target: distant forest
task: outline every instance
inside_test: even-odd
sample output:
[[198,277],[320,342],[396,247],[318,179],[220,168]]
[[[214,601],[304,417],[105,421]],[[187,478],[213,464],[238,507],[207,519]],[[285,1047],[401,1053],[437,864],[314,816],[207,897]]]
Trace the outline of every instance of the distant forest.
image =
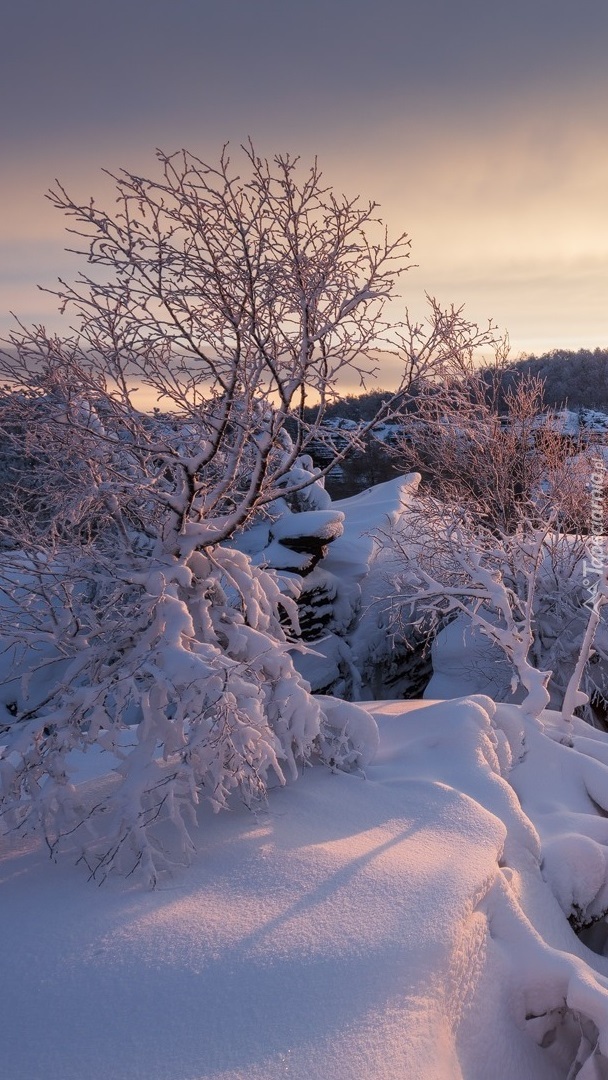
[[[556,349],[538,356],[533,355],[521,357],[504,368],[503,382],[505,392],[521,373],[527,373],[540,376],[544,382],[544,402],[547,407],[590,408],[608,412],[608,349],[595,348],[595,350],[581,349],[577,351]],[[326,411],[327,418],[338,417],[355,420],[367,420],[374,416],[381,402],[391,395],[385,390],[374,390],[361,395],[348,395],[328,407]]]
[[527,373],[540,376],[544,382],[544,400],[547,407],[566,406],[573,410],[581,407],[608,411],[608,349],[595,348],[595,350],[583,349],[576,351],[555,349],[538,357],[533,355],[519,359],[505,369],[505,380],[506,384],[520,373]]

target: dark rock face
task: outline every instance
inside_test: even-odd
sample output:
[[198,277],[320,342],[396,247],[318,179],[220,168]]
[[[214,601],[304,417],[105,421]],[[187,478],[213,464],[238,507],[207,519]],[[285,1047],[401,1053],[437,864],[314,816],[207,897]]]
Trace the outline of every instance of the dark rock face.
[[278,541],[283,547],[296,553],[310,555],[310,561],[304,568],[299,561],[292,569],[303,577],[306,577],[327,554],[329,540],[312,535],[307,536],[297,536],[292,538],[286,537],[282,538]]

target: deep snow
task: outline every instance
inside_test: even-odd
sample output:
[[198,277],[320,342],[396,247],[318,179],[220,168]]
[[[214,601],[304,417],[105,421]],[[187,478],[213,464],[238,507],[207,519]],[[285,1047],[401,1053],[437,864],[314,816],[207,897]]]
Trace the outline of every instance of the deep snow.
[[[367,705],[380,727],[380,749],[365,775],[333,774],[323,766],[308,769],[296,784],[271,792],[266,810],[203,815],[195,864],[150,892],[116,879],[97,889],[65,860],[54,867],[34,844],[4,855],[1,865],[4,1001],[0,1016],[0,1074],[10,1080],[270,1080],[280,1077],[385,1080],[406,1076],[410,1080],[566,1080],[578,1052],[588,1060],[580,1078],[606,1075],[606,1061],[588,1058],[598,1037],[608,1059],[608,963],[580,944],[540,870],[540,836],[522,811],[508,777],[520,776],[521,797],[560,801],[553,768],[546,784],[541,769],[548,746],[561,756],[561,774],[575,777],[583,755],[556,741],[561,731],[529,727],[516,706],[495,706],[485,697],[436,704],[399,702]],[[606,741],[595,738],[600,753],[591,759],[608,790]],[[598,810],[578,803],[578,820],[569,831],[585,829]],[[574,863],[564,862],[564,875],[579,873],[575,845]]]

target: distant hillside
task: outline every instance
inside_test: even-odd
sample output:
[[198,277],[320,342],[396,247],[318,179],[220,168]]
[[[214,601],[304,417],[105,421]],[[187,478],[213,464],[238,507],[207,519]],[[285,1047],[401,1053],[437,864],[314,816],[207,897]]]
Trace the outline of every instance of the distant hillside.
[[[394,396],[390,390],[378,389],[360,395],[350,394],[346,395],[335,402],[327,406],[324,413],[326,420],[341,419],[357,421],[367,421],[372,419],[378,412],[383,402]],[[310,407],[305,410],[305,419],[309,421],[313,420],[317,412],[316,407]]]
[[[501,375],[502,389],[498,404],[508,413],[507,392],[523,374],[538,375],[544,380],[544,408],[558,410],[557,420],[565,433],[576,440],[606,443],[608,439],[608,350],[598,350],[555,351],[539,357],[531,356],[521,358],[506,367]],[[389,480],[402,471],[402,465],[390,452],[401,426],[397,421],[377,424],[363,439],[364,447],[358,451],[351,451],[340,465],[335,466],[327,479],[327,488],[333,498],[346,498],[376,484]],[[376,415],[382,402],[391,396],[389,391],[376,390],[358,396],[350,394],[326,409],[323,427],[338,450],[344,445],[344,432],[370,420]],[[312,444],[310,451],[316,465],[323,467],[329,460],[329,451],[321,440]],[[407,401],[406,412],[416,416],[416,396]],[[316,410],[309,409],[307,419],[314,420]],[[492,369],[492,381],[497,374]]]
[[522,373],[540,376],[544,382],[544,402],[547,407],[559,407],[565,405],[570,409],[587,408],[608,411],[608,349],[595,348],[595,350],[583,349],[575,351],[557,349],[539,356],[532,355],[520,358],[505,369],[505,388]]
[[[505,367],[503,376],[505,392],[522,373],[540,376],[544,382],[544,403],[547,408],[567,406],[571,410],[586,408],[608,412],[608,349],[596,348],[595,350],[581,349],[577,351],[556,349],[538,356],[533,354],[520,357]],[[327,419],[341,418],[356,421],[365,421],[373,418],[383,401],[391,396],[391,392],[383,389],[377,389],[360,395],[349,394],[327,407],[325,413]],[[315,408],[308,408],[305,419],[312,420],[316,412]],[[415,399],[408,404],[408,411],[415,411]]]

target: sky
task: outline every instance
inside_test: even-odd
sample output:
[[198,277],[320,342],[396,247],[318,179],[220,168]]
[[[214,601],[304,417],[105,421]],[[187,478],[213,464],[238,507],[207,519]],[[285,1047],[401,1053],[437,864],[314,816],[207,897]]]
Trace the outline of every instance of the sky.
[[317,155],[327,182],[341,191],[377,200],[390,230],[409,232],[414,266],[404,278],[403,305],[422,313],[425,291],[446,304],[463,304],[472,321],[492,320],[510,335],[513,356],[554,348],[608,347],[608,2],[599,0],[512,0],[506,5],[483,0],[108,0],[21,0],[4,6],[0,94],[0,334],[11,328],[10,310],[25,321],[61,328],[54,298],[36,289],[77,274],[78,259],[66,253],[65,221],[43,196],[57,177],[75,197],[110,203],[113,196],[101,168],[125,168],[148,176],[156,171],[154,149],[187,149],[214,161],[226,140],[237,146],[249,137],[263,156],[290,150],[308,160]]

